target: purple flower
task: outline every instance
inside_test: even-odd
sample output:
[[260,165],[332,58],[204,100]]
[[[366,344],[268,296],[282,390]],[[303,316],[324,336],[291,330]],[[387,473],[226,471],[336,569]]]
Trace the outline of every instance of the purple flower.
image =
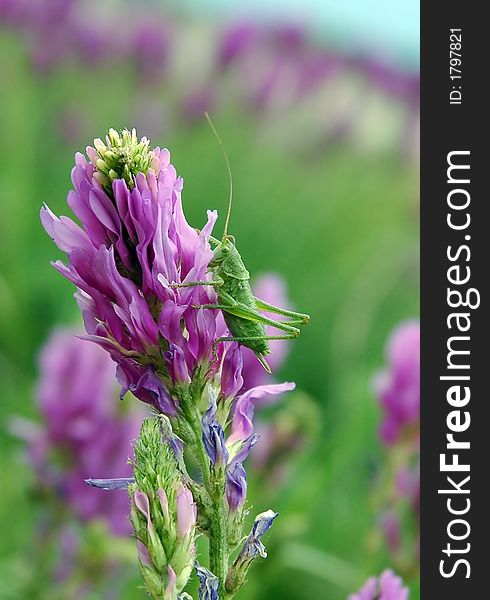
[[236,511],[245,503],[247,492],[247,477],[246,472],[241,462],[235,462],[231,467],[227,469],[226,495],[228,504],[230,511]]
[[116,375],[121,387],[120,397],[123,398],[128,390],[142,401],[156,408],[162,413],[172,416],[176,414],[177,410],[175,402],[161,381],[156,375],[154,370],[151,366],[145,367],[138,366],[134,361],[121,359],[116,369]]
[[77,300],[83,315],[88,338],[106,349],[118,365],[117,374],[124,391],[129,390],[161,412],[174,417],[177,407],[172,391],[177,386],[189,383],[200,364],[207,370],[212,359],[213,346],[222,318],[215,311],[194,309],[194,305],[215,302],[215,292],[208,286],[176,288],[171,284],[208,279],[207,268],[212,255],[208,240],[218,214],[209,211],[207,223],[199,233],[186,222],[181,203],[182,181],[171,164],[168,150],[150,149],[147,138],[138,139],[135,132],[110,130],[105,142],[97,139],[87,150],[88,159],[77,153],[72,175],[73,189],[68,196],[68,203],[80,221],[80,227],[67,217],[58,218],[45,206],[40,213],[45,229],[68,258],[68,265],[58,261],[54,264],[58,271],[78,287]]
[[387,348],[387,354],[388,368],[377,376],[375,383],[376,390],[383,410],[384,416],[380,429],[380,437],[385,444],[392,445],[396,443],[407,428],[418,424],[419,420],[420,398],[420,326],[418,321],[409,321],[397,327],[390,337]]
[[225,442],[225,434],[221,425],[216,421],[215,417],[217,408],[215,402],[211,402],[210,406],[202,418],[202,437],[205,448],[212,464],[222,466],[227,464],[228,460],[228,451]]
[[[226,493],[230,511],[238,510],[245,503],[247,490],[247,479],[246,472],[242,464],[259,438],[258,434],[254,432],[253,420],[254,408],[254,402],[261,399],[267,395],[281,394],[295,388],[295,383],[284,383],[259,386],[246,391],[237,399],[233,410],[231,432],[225,446],[227,462],[226,475]],[[219,438],[222,445],[224,436]]]
[[127,456],[131,455],[131,441],[137,437],[141,419],[138,413],[120,414],[115,396],[114,365],[106,353],[96,346],[78,338],[69,330],[56,330],[39,356],[40,375],[37,394],[43,424],[35,429],[25,424],[19,434],[25,437],[28,443],[28,456],[37,473],[40,486],[56,490],[60,498],[83,520],[104,519],[115,534],[125,534],[130,532],[128,517],[129,512],[127,496],[123,491],[109,494],[86,485],[83,481],[89,477],[123,477],[132,475]]
[[229,447],[234,445],[238,442],[243,442],[249,438],[253,432],[253,425],[254,403],[257,401],[263,401],[264,397],[277,395],[294,389],[296,384],[286,382],[281,384],[274,384],[258,386],[247,391],[238,397],[233,413],[231,434],[227,441]]
[[386,570],[378,577],[371,577],[366,583],[361,590],[354,594],[349,595],[348,600],[408,600],[409,589],[403,586],[403,581],[390,570]]

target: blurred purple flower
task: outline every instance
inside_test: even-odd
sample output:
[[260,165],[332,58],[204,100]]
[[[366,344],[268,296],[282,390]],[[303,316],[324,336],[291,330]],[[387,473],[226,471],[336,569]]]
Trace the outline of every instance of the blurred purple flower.
[[282,54],[286,53],[295,54],[304,49],[306,42],[306,31],[304,27],[291,23],[285,23],[280,25],[271,31],[271,37],[275,46],[277,46],[279,52]]
[[406,428],[415,425],[419,422],[420,398],[420,326],[418,321],[409,321],[397,327],[392,334],[388,342],[387,351],[388,368],[376,376],[375,388],[380,400],[384,415],[380,430],[380,437],[385,444],[392,445],[396,443]]
[[381,514],[380,527],[384,535],[388,547],[391,553],[395,554],[400,550],[401,538],[401,528],[400,517],[397,511],[389,510]]
[[216,85],[210,82],[208,83],[202,84],[185,95],[182,102],[182,114],[186,121],[191,123],[198,122],[202,122],[203,116],[206,112],[210,113],[215,107],[217,99],[216,89]]
[[0,26],[8,25],[13,26],[19,26],[24,23],[29,7],[29,0],[0,0]]
[[[415,466],[401,466],[395,474],[390,502],[381,514],[380,523],[381,530],[394,562],[400,561],[400,568],[407,565],[406,549],[409,548],[410,553],[409,557],[412,564],[416,566],[418,562],[419,542],[418,538],[420,523],[420,480],[419,463]],[[406,530],[402,528],[402,524],[405,520],[405,514],[408,512],[413,528],[408,536]],[[402,541],[402,534],[406,539]]]
[[386,570],[378,577],[371,577],[366,583],[361,590],[354,594],[349,595],[348,600],[407,600],[409,595],[408,588],[403,586],[403,581],[390,570]]
[[303,97],[331,78],[342,70],[346,68],[346,61],[340,56],[326,50],[312,49],[305,49],[305,53],[298,59],[299,61],[297,72],[297,89],[298,97]]
[[402,498],[408,498],[412,509],[418,514],[420,507],[420,465],[419,463],[414,467],[401,467],[396,474],[396,479],[395,483],[397,495]]
[[106,29],[99,23],[91,19],[83,20],[79,18],[74,21],[71,27],[71,43],[73,47],[74,54],[84,63],[90,66],[98,65],[116,57],[124,59],[127,53],[123,43],[115,34],[107,35]]
[[96,346],[80,339],[70,330],[56,330],[39,356],[40,375],[37,393],[43,424],[36,429],[30,428],[28,423],[16,422],[17,433],[25,438],[28,444],[28,456],[37,473],[40,487],[49,490],[55,490],[61,501],[67,504],[79,518],[85,521],[103,519],[114,534],[126,534],[130,532],[128,499],[124,492],[109,494],[86,485],[83,481],[89,477],[131,476],[128,457],[131,453],[131,442],[138,434],[141,419],[138,413],[119,414],[115,396],[114,375],[114,365],[106,353]]
[[223,36],[220,44],[218,48],[218,65],[222,68],[227,68],[231,65],[252,47],[260,36],[260,31],[257,26],[251,23],[239,23],[231,27]]
[[145,81],[152,84],[160,84],[168,63],[169,47],[169,41],[167,29],[162,19],[156,19],[141,21],[137,22],[133,36],[131,54],[135,61],[137,74]]
[[369,78],[384,92],[388,95],[397,97],[409,103],[418,103],[420,95],[420,76],[417,72],[402,71],[379,60],[371,58],[363,58],[360,63],[360,67]]
[[74,22],[74,10],[77,0],[38,0],[38,2],[29,2],[27,14],[25,15],[30,49],[31,60],[34,67],[38,72],[43,73],[50,71],[62,62],[66,62],[68,57],[72,57],[72,46],[71,42],[72,26]]

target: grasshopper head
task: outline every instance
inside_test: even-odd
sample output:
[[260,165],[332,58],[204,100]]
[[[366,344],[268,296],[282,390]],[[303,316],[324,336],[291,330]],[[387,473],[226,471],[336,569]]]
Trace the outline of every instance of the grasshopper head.
[[234,240],[233,236],[224,236],[222,241],[219,244],[213,251],[213,257],[209,263],[209,267],[214,268],[219,266],[227,259],[234,254],[238,254],[236,248],[234,244]]

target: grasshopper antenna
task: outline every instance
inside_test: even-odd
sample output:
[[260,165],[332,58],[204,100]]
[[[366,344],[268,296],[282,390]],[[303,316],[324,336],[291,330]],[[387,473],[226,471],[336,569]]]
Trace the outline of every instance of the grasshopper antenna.
[[219,145],[221,149],[226,163],[229,179],[229,198],[228,209],[224,228],[223,239],[227,237],[228,226],[231,214],[232,203],[233,189],[233,184],[231,168],[226,150],[222,141],[208,113],[206,111],[204,114]]

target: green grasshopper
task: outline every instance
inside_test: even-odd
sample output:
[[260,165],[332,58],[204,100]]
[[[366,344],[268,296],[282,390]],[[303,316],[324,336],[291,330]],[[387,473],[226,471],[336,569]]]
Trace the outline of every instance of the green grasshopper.
[[[231,335],[217,338],[214,343],[215,351],[218,343],[235,341],[252,350],[268,373],[272,372],[265,358],[270,352],[269,341],[297,338],[300,333],[298,326],[307,324],[310,318],[308,315],[276,307],[254,296],[250,284],[250,275],[235,245],[235,238],[227,233],[231,213],[233,189],[231,169],[223,144],[207,112],[205,115],[224,155],[228,171],[230,188],[228,209],[222,241],[211,237],[210,241],[216,246],[208,270],[214,275],[211,281],[197,281],[171,285],[174,287],[212,286],[216,290],[218,302],[214,304],[194,305],[195,309],[204,309],[221,310],[226,324]],[[291,319],[287,321],[277,321],[260,314],[260,309]],[[266,335],[265,324],[285,332],[281,335]]]

